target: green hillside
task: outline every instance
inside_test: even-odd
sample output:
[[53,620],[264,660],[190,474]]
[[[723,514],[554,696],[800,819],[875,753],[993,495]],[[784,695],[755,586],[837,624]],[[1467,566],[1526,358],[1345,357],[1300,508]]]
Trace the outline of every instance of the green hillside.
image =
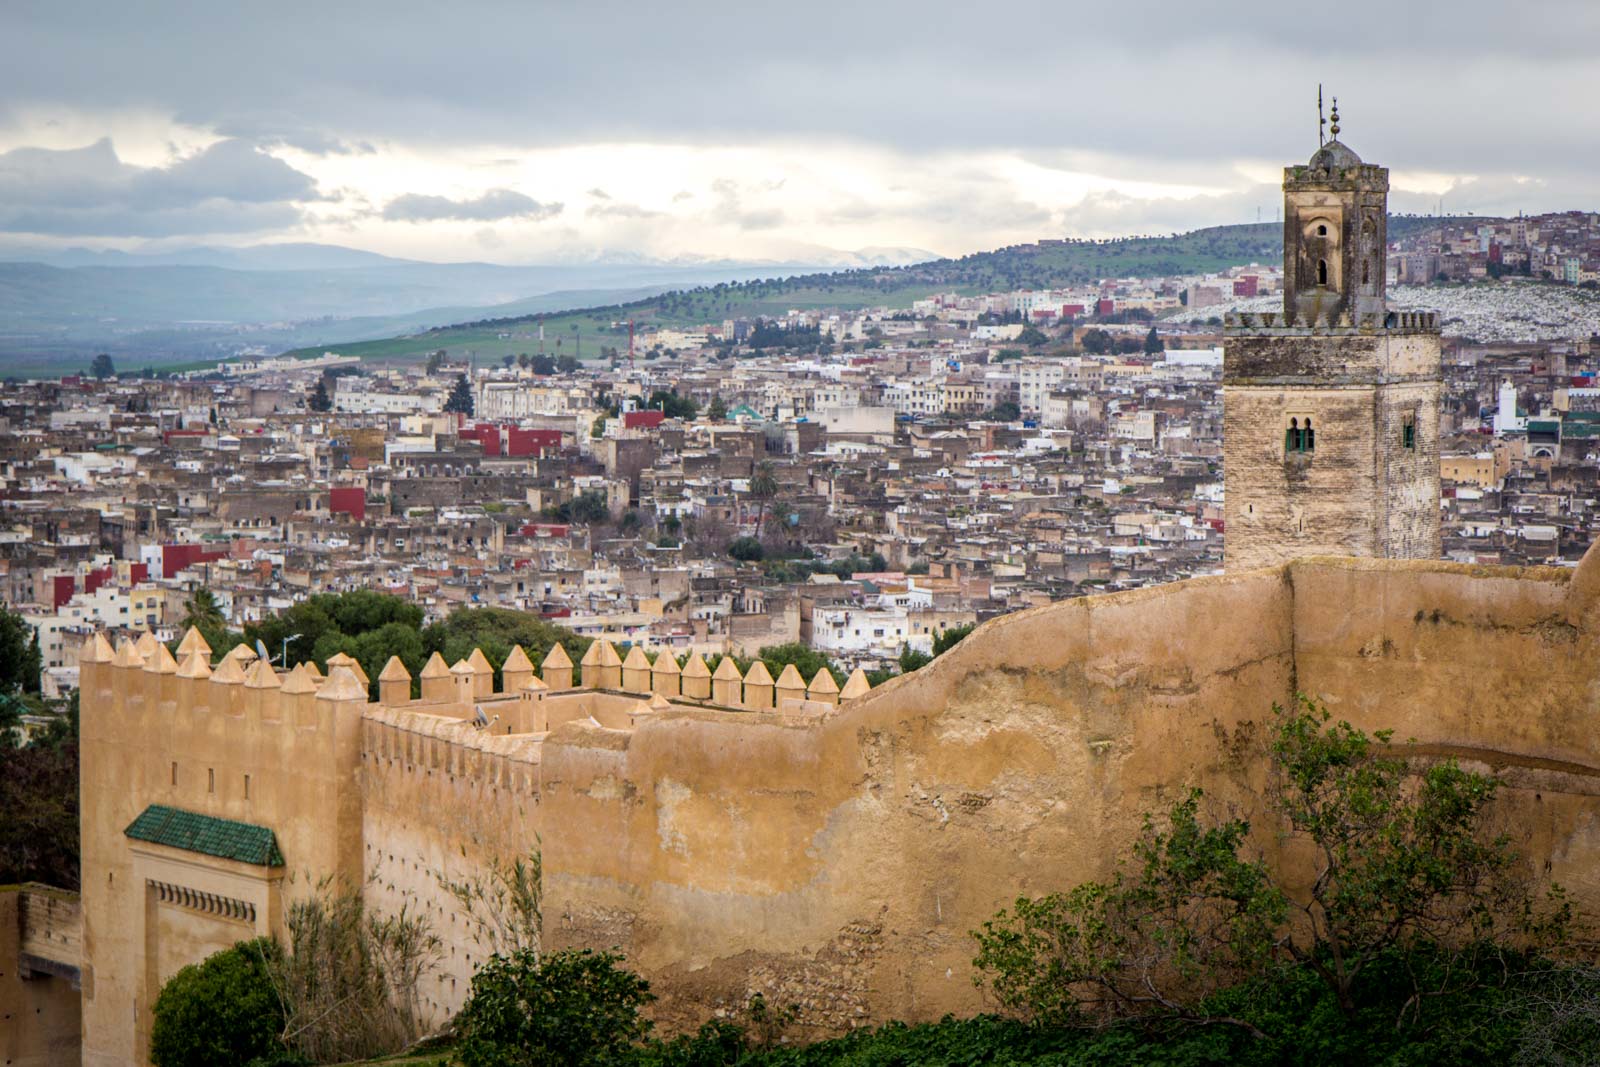
[[[487,318],[406,336],[338,345],[338,352],[371,360],[414,362],[439,349],[488,361],[538,350],[539,326],[544,325],[546,353],[598,358],[602,345],[625,347],[629,318],[639,325],[682,326],[712,323],[731,318],[781,315],[792,309],[851,309],[874,306],[909,307],[915,300],[940,292],[971,294],[1013,290],[1064,287],[1115,277],[1149,277],[1214,271],[1251,263],[1276,264],[1281,256],[1282,224],[1260,223],[1207,228],[1180,235],[1093,241],[1065,241],[1019,246],[903,267],[864,269],[698,287],[627,302],[552,313]],[[1434,223],[1427,218],[1391,217],[1390,238],[1406,237]],[[316,355],[316,349],[301,349],[293,354]]]

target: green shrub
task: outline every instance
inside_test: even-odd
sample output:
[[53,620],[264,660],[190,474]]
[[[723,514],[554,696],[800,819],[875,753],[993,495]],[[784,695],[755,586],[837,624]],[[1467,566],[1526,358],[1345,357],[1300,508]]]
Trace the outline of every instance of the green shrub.
[[462,1036],[459,1055],[463,1067],[577,1067],[613,1063],[646,1035],[650,1025],[640,1014],[641,1007],[654,999],[645,980],[620,966],[621,956],[587,950],[558,952],[541,958],[530,949],[508,956],[494,956],[475,973],[470,996],[457,1022]]
[[261,939],[240,943],[197,964],[184,967],[166,982],[154,1003],[150,1058],[157,1067],[213,1067],[220,1064],[244,1064],[257,1058],[276,1063],[283,1048],[280,1038],[284,1025],[284,1009],[269,976],[269,959],[279,951],[271,940]]

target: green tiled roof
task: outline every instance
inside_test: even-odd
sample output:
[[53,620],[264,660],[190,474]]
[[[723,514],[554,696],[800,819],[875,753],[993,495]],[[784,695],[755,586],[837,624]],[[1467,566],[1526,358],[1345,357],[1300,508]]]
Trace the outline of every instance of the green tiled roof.
[[160,805],[150,805],[124,830],[127,837],[212,856],[268,867],[281,867],[285,865],[273,831],[264,827],[200,814]]

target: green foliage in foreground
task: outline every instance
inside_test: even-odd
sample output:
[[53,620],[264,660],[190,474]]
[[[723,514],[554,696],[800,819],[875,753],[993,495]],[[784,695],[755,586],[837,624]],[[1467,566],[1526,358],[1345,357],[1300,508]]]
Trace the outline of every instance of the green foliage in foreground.
[[283,1047],[279,1039],[284,1026],[283,1007],[270,977],[269,958],[279,950],[270,940],[260,939],[240,944],[180,970],[162,988],[154,1004],[151,1037],[151,1058],[156,1067],[214,1067],[219,1064],[246,1064],[256,1059],[281,1056]]
[[618,965],[621,957],[587,950],[558,952],[541,958],[535,950],[522,950],[509,957],[494,956],[474,974],[471,995],[457,1021],[462,1038],[459,1054],[463,1067],[582,1067],[619,1062],[619,1057],[644,1037],[650,1026],[639,1010],[653,998],[646,981]]

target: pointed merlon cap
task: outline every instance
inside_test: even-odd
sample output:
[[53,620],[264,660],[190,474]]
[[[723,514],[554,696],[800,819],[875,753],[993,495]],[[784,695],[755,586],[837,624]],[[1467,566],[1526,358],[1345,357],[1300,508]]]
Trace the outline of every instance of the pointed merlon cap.
[[621,665],[624,669],[633,671],[642,670],[650,671],[651,665],[648,658],[644,652],[642,646],[634,645]]
[[118,648],[112,661],[114,666],[121,667],[137,667],[142,668],[144,664],[143,658],[139,655],[133,642],[124,640]]
[[411,677],[400,658],[396,655],[392,655],[380,674],[379,682],[387,682],[410,681]]
[[79,658],[80,663],[113,662],[115,655],[114,651],[101,633],[96,633],[87,637],[80,649]]
[[306,668],[306,672],[308,676],[315,681],[321,681],[325,677],[323,673],[316,663],[308,660],[303,664]]
[[502,672],[530,672],[534,670],[533,664],[523,649],[520,645],[514,645],[507,657],[502,667]]
[[228,652],[224,658],[236,662],[242,669],[248,663],[258,658],[257,653],[246,644],[241,643],[237,645]]
[[326,660],[330,673],[330,677],[336,666],[343,667],[351,671],[363,686],[370,684],[369,678],[356,660],[347,654],[342,652],[330,657]]
[[211,676],[211,681],[220,684],[242,684],[245,680],[245,673],[238,659],[230,655],[225,656]]
[[135,645],[136,650],[148,665],[159,644],[149,631],[145,631],[138,638]]
[[475,648],[465,662],[474,674],[493,673],[493,668],[485,655],[480,648]]
[[178,658],[186,659],[190,653],[198,650],[209,659],[212,649],[196,627],[191,626],[187,631],[178,648]]
[[163,674],[177,674],[178,665],[175,659],[165,645],[158,642],[155,653],[147,660],[145,670],[152,673]]
[[599,647],[597,665],[601,667],[620,667],[622,661],[614,646],[608,641],[601,640],[597,643]]
[[365,702],[368,694],[367,688],[350,668],[341,665],[330,669],[328,680],[317,692],[318,699],[338,701],[359,700]]
[[852,700],[865,695],[871,691],[871,686],[863,670],[858,667],[850,675],[840,693],[841,700]]
[[774,682],[764,662],[758,659],[754,662],[745,676],[744,681],[745,685],[762,686],[773,686]]
[[[542,664],[543,670],[560,669],[571,669],[573,665],[563,645],[558,642],[552,645]],[[585,662],[587,662],[588,653],[585,653]]]
[[697,653],[690,655],[681,672],[684,677],[697,678],[711,678],[711,672],[702,657]]
[[731,655],[724,655],[720,661],[718,667],[714,673],[712,678],[724,681],[742,681],[742,676]]
[[455,677],[472,677],[476,673],[468,661],[464,659],[459,661],[450,668],[450,674]]
[[580,663],[581,666],[599,666],[600,651],[599,647],[601,643],[599,640],[592,640],[581,658]]
[[658,655],[651,669],[653,674],[670,675],[681,675],[682,670],[673,654],[667,650]]
[[659,712],[669,710],[673,707],[672,702],[662,695],[658,693],[652,696],[648,703],[651,710],[655,712]]
[[244,683],[245,687],[251,689],[267,689],[280,688],[282,683],[278,676],[269,663],[262,659],[258,658],[247,674]]
[[521,692],[544,692],[549,690],[551,687],[535,674],[530,676],[528,682],[521,687]]
[[212,673],[209,663],[209,653],[195,649],[188,654],[176,672],[179,678],[205,679],[210,677]]
[[840,691],[837,683],[829,669],[825,667],[820,669],[812,680],[808,688],[808,692],[818,694],[838,694]]
[[299,695],[317,692],[316,681],[307,669],[307,665],[303,663],[294,668],[284,679],[281,688],[282,693],[294,695]]
[[451,672],[449,667],[440,653],[436,651],[430,657],[419,674],[422,679],[432,679],[450,676]]
[[780,688],[796,690],[806,690],[806,684],[803,677],[794,664],[790,663],[786,665],[777,680],[776,685]]

